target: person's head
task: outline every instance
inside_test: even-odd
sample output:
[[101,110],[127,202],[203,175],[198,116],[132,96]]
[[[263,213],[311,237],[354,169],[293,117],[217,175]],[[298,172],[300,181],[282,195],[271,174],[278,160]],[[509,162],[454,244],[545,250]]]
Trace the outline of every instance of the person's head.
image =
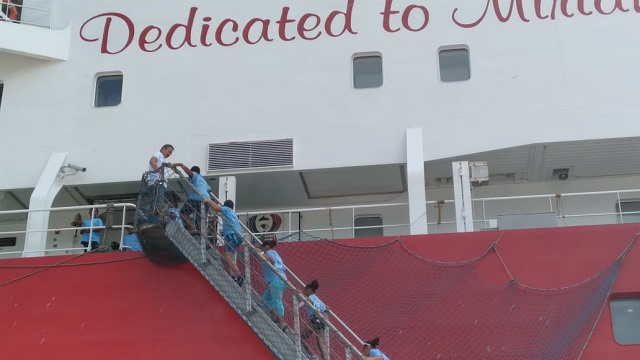
[[379,343],[379,337],[375,337],[375,338],[371,340],[366,342],[365,345],[367,345],[368,344],[371,348],[376,349],[378,347]]
[[232,200],[228,199],[229,200],[225,200],[223,204],[224,207],[227,207],[233,210],[234,208],[234,202]]
[[160,153],[166,158],[170,157],[174,150],[174,147],[170,144],[164,144],[160,150]]
[[303,292],[305,296],[309,296],[312,294],[314,294],[319,287],[319,284],[317,280],[312,280],[311,282],[304,287]]
[[111,251],[112,250],[119,250],[120,246],[121,245],[117,242],[113,241],[110,244]]
[[133,223],[134,222],[128,222],[127,224],[128,228],[127,226],[127,232],[130,234],[134,232]]
[[93,216],[93,218],[96,218],[98,216],[98,212],[99,212],[97,208],[90,208],[88,212],[90,217]]
[[200,174],[201,171],[199,167],[197,166],[192,166],[190,169],[192,172]]
[[264,250],[269,250],[275,248],[277,244],[277,240],[273,239],[271,240],[267,240],[262,243],[261,248]]

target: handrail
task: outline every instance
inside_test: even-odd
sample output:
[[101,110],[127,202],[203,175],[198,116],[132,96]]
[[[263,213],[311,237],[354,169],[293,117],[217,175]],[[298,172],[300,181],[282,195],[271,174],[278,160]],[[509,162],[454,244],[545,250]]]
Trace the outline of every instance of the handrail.
[[[43,212],[59,212],[94,209],[102,209],[110,207],[123,210],[122,225],[114,225],[109,227],[105,226],[73,227],[64,227],[33,230],[22,230],[0,231],[0,235],[16,235],[32,233],[43,233],[69,231],[84,230],[89,230],[91,235],[94,229],[104,230],[107,229],[121,229],[120,240],[120,251],[126,247],[123,245],[124,229],[131,227],[125,224],[126,209],[136,210],[137,205],[129,203],[115,203],[113,204],[83,205],[62,207],[35,209],[30,209],[10,210],[0,211],[0,216],[6,215],[25,214]],[[86,250],[88,248],[82,247],[73,247],[68,247],[51,249],[12,251],[4,251],[0,252],[0,256],[31,253],[44,253],[64,251]],[[91,246],[89,241],[88,249]],[[93,213],[91,219],[94,220]]]
[[[364,358],[360,352],[333,324],[329,322],[325,315],[317,310],[312,302],[305,296],[298,292],[298,289],[274,267],[258,249],[240,233],[238,233],[236,229],[232,228],[247,247],[256,256],[270,268],[283,282],[289,289],[293,291],[295,297],[311,309],[318,318],[322,319],[334,334],[340,339],[343,344],[356,354],[360,358]],[[362,344],[364,342],[332,311],[328,307],[326,312],[329,312],[346,331],[358,341]],[[177,168],[173,171],[195,192],[203,199],[205,198],[182,173]],[[239,223],[243,230],[249,234],[253,241],[262,244],[262,241],[252,233],[244,223],[240,222]],[[306,285],[285,265],[288,274],[292,275],[302,286]],[[211,191],[208,196],[220,206],[222,205],[218,198]],[[228,220],[223,213],[219,213],[224,217],[227,222]],[[171,166],[170,163],[165,166]]]

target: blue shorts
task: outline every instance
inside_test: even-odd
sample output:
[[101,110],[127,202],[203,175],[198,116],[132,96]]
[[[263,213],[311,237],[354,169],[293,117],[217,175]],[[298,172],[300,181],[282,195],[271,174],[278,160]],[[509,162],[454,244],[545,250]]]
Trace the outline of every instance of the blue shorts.
[[232,253],[235,253],[238,249],[239,247],[242,243],[242,239],[240,239],[235,233],[225,234],[225,251]]

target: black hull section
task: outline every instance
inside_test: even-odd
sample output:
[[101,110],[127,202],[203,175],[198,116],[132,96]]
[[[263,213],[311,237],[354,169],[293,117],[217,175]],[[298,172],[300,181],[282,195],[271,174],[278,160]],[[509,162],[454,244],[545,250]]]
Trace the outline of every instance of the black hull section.
[[167,236],[161,223],[150,226],[145,226],[139,229],[137,233],[144,253],[151,262],[158,266],[165,267],[170,267],[179,265],[188,261],[181,252]]

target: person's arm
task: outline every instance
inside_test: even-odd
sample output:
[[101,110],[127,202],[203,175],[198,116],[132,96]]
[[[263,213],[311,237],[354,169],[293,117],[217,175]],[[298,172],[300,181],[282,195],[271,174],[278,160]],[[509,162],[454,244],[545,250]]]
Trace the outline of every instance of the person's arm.
[[221,212],[222,210],[221,206],[215,203],[213,200],[209,199],[205,199],[204,198],[203,203],[208,205],[215,211]]
[[157,164],[158,163],[158,159],[156,156],[152,156],[149,161],[149,163],[153,170],[152,172],[157,173],[158,173],[160,169],[159,168]]
[[172,166],[172,167],[175,171],[176,167],[181,167],[190,179],[191,178],[193,177],[193,172],[186,166],[182,163],[174,163]]
[[272,265],[275,264],[275,259],[266,252],[262,252],[263,256],[265,257],[267,261],[271,263]]

